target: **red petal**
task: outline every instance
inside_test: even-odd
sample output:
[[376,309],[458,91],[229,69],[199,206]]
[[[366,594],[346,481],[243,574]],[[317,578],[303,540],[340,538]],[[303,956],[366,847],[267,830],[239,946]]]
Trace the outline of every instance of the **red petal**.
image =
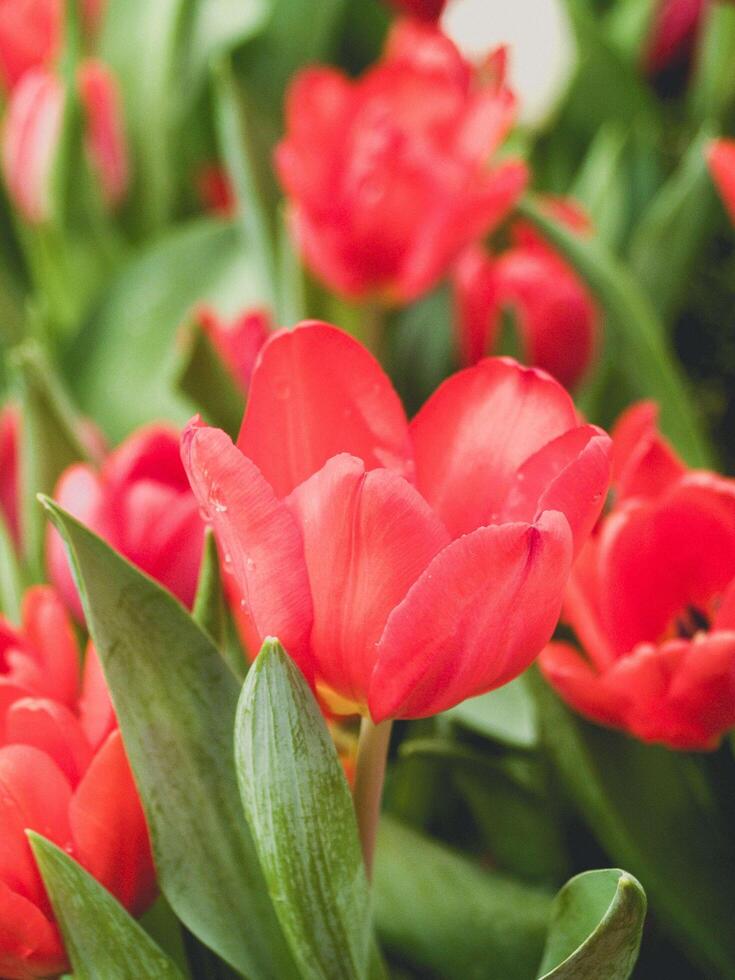
[[0,975],[8,980],[30,980],[35,977],[56,976],[65,970],[67,962],[58,930],[36,905],[23,896],[11,890],[4,882],[0,880]]
[[518,470],[503,509],[503,518],[507,521],[533,521],[545,510],[561,511],[567,518],[573,531],[575,552],[581,548],[598,518],[603,506],[610,477],[611,440],[603,431],[593,425],[585,425],[571,430],[549,443],[527,460]]
[[708,162],[711,173],[732,220],[735,222],[735,140],[725,139],[715,140],[710,146],[708,153]]
[[571,563],[571,535],[565,517],[556,513],[545,513],[536,525],[514,524],[481,528],[451,543],[434,560],[390,616],[378,647],[378,659],[370,684],[369,707],[375,721],[391,717],[422,717],[438,713],[464,700],[505,684],[523,671],[547,643],[556,624]]
[[114,207],[125,196],[129,178],[128,153],[123,124],[122,100],[117,80],[105,64],[95,59],[85,59],[80,64],[77,73],[80,100],[85,113],[87,129],[85,142],[88,155],[100,181],[107,203]]
[[455,324],[463,364],[471,365],[479,361],[494,344],[497,332],[499,308],[495,276],[495,261],[478,245],[470,245],[460,256],[454,268],[453,279],[456,311]]
[[83,673],[82,690],[78,705],[80,722],[85,735],[93,750],[96,750],[117,725],[115,714],[98,655],[91,641],[87,648]]
[[47,586],[35,586],[26,591],[23,601],[23,632],[29,648],[36,658],[42,673],[43,685],[39,692],[70,706],[74,706],[79,688],[80,668],[79,652],[73,628],[65,609],[53,589]]
[[76,855],[79,862],[133,914],[140,914],[152,900],[155,890],[155,880],[147,828],[134,781],[126,757],[120,732],[116,731],[111,734],[98,752],[71,800],[69,814]]
[[0,748],[0,860],[0,881],[45,909],[49,907],[38,871],[25,835],[25,829],[32,829],[63,848],[68,848],[70,840],[68,809],[71,793],[69,783],[54,762],[43,752],[31,746],[9,745]]
[[617,502],[632,496],[654,498],[670,488],[675,481],[687,470],[658,430],[659,405],[652,401],[642,401],[632,406],[621,415],[611,433],[613,441],[613,483]]
[[333,326],[309,321],[292,330],[279,332],[264,346],[253,374],[249,400],[237,447],[254,462],[280,498],[321,468],[329,458],[345,451],[363,460],[368,468],[387,467],[407,476],[410,472],[411,453],[405,412],[390,382],[373,356],[355,340]]
[[579,652],[566,643],[555,642],[548,645],[539,657],[539,666],[547,679],[560,695],[574,710],[599,723],[620,726],[624,715],[624,711],[628,698],[607,688],[605,684],[605,675],[595,671]]
[[225,559],[237,581],[261,641],[268,635],[276,635],[309,677],[309,637],[312,621],[312,605],[300,529],[286,506],[276,498],[271,487],[253,462],[242,454],[222,431],[190,423],[182,438],[182,456],[196,498],[211,520]]
[[35,698],[24,698],[15,702],[6,715],[6,743],[35,746],[53,760],[72,786],[76,785],[85,771],[92,756],[92,751],[78,721],[68,708],[49,699]]
[[366,473],[362,461],[344,454],[332,459],[316,474],[296,489],[287,501],[302,528],[305,555],[314,606],[314,621],[311,638],[317,678],[344,698],[362,706],[366,704],[369,680],[375,663],[376,648],[388,616],[435,555],[449,540],[446,530],[414,488],[398,475],[383,469]]
[[189,489],[181,461],[179,447],[179,434],[172,426],[155,423],[138,429],[121,444],[104,462],[103,475],[105,482],[120,490],[141,480],[149,480],[183,492]]
[[455,374],[441,385],[412,422],[411,430],[416,458],[418,488],[440,516],[452,534],[456,536],[497,520],[517,470],[526,460],[549,442],[576,425],[576,413],[570,397],[559,384],[542,372],[522,367],[508,358],[485,359],[474,367]]

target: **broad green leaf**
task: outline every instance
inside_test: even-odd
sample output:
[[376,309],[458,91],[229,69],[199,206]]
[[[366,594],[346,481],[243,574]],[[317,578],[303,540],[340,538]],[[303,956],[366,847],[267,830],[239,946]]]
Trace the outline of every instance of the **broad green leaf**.
[[176,332],[195,304],[206,300],[223,315],[232,315],[248,306],[263,303],[263,295],[252,269],[250,254],[237,229],[216,220],[200,219],[178,228],[132,260],[110,285],[102,304],[86,325],[66,359],[67,375],[82,409],[100,422],[115,443],[133,428],[158,417],[183,422],[192,414],[190,405],[174,392],[173,377],[179,363],[175,339]]
[[376,921],[379,935],[388,950],[426,975],[437,975],[448,980],[526,980],[535,975],[542,954],[545,932],[551,905],[551,896],[544,890],[522,884],[496,872],[485,872],[459,855],[384,815],[379,835],[373,887]]
[[533,687],[537,697],[542,738],[570,795],[592,831],[613,861],[630,870],[645,887],[655,917],[710,976],[735,976],[735,923],[730,911],[735,907],[735,876],[722,870],[735,867],[735,844],[704,775],[701,758],[645,744],[621,734],[593,725],[572,714],[535,671]]
[[709,451],[698,414],[683,371],[667,347],[661,325],[647,298],[629,272],[598,240],[577,235],[545,213],[533,199],[525,198],[519,209],[570,263],[588,284],[607,314],[606,327],[620,353],[626,372],[642,397],[652,397],[660,403],[662,428],[691,466],[707,466]]
[[148,822],[160,887],[179,918],[198,938],[248,977],[279,980],[296,976],[268,895],[253,843],[242,816],[234,764],[232,735],[238,692],[237,681],[210,640],[175,598],[130,564],[50,500],[42,500],[66,544],[74,576],[78,584],[90,632],[101,659]]
[[301,972],[308,980],[359,980],[367,975],[371,930],[370,896],[350,793],[336,750],[315,700],[303,676],[277,640],[267,639],[245,682],[239,702],[235,730],[235,753],[241,798],[274,905]]
[[691,280],[691,274],[711,227],[716,205],[716,197],[706,162],[706,147],[712,133],[706,128],[692,143],[677,169],[663,186],[639,221],[630,245],[630,265],[638,280],[646,291],[660,318],[668,325],[678,312]]
[[131,195],[136,204],[135,213],[148,233],[161,229],[169,217],[175,195],[173,127],[179,82],[177,75],[177,46],[185,4],[184,0],[110,0],[106,7],[99,54],[115,72],[122,88],[126,130],[133,152],[133,184]]
[[155,943],[141,927],[103,886],[62,850],[38,834],[28,831],[28,837],[61,930],[76,980],[183,980],[183,975],[175,964]]
[[198,321],[195,317],[182,329],[179,339],[181,358],[175,381],[176,386],[201,412],[208,423],[224,430],[233,438],[237,436],[244,412],[245,400],[243,393]]
[[216,126],[220,151],[233,185],[238,205],[239,216],[247,239],[252,245],[259,278],[267,290],[267,302],[270,309],[275,309],[278,275],[276,252],[276,221],[269,181],[272,161],[263,158],[256,134],[255,114],[234,76],[230,64],[224,60],[217,65],[214,75],[214,96]]
[[561,890],[555,899],[549,933],[541,968],[541,980],[587,980],[628,980],[632,973],[638,954],[646,911],[646,896],[638,881],[626,872],[615,869],[589,871],[574,877]]
[[69,401],[58,380],[54,375],[39,347],[29,340],[13,352],[12,360],[19,378],[22,395],[21,449],[20,454],[21,520],[24,557],[34,577],[40,576],[43,568],[44,538],[44,519],[36,501],[37,493],[52,493],[58,478],[70,463],[88,460],[88,454],[78,435],[78,424]]
[[528,690],[523,676],[492,692],[465,701],[445,713],[449,719],[485,737],[523,748],[533,748],[537,741],[536,709],[534,701]]

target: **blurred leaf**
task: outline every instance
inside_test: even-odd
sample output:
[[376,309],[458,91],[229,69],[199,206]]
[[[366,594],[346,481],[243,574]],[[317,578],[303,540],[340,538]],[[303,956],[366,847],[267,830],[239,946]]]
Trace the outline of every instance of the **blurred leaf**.
[[0,514],[0,612],[13,623],[19,624],[21,604],[24,587],[23,577],[19,564],[14,543],[2,514]]
[[623,152],[628,140],[627,128],[618,122],[601,124],[577,173],[569,195],[582,204],[592,221],[595,230],[611,249],[616,250],[625,232],[627,213],[627,196],[626,175],[623,169]]
[[630,265],[662,320],[668,325],[678,312],[691,281],[692,272],[711,228],[716,202],[716,198],[705,155],[706,146],[712,134],[706,127],[693,141],[677,169],[663,186],[639,221],[630,245]]
[[735,11],[730,3],[709,3],[704,6],[701,14],[703,25],[699,33],[698,49],[694,61],[693,75],[688,88],[690,110],[696,121],[722,124],[735,100]]
[[133,428],[158,417],[183,422],[192,414],[189,404],[175,393],[172,380],[179,362],[174,340],[177,329],[196,303],[208,300],[222,315],[234,314],[244,307],[262,304],[263,293],[252,268],[250,253],[237,228],[211,219],[201,219],[180,227],[133,259],[110,285],[102,304],[88,323],[65,359],[68,376],[82,409],[101,423],[113,441],[118,442]]
[[525,198],[519,210],[569,262],[588,284],[607,314],[605,330],[613,335],[627,374],[641,397],[653,398],[660,403],[662,428],[691,466],[706,467],[711,455],[684,372],[666,344],[661,325],[647,299],[629,272],[597,239],[579,236],[548,215],[532,198]]
[[637,67],[641,67],[654,16],[659,5],[659,0],[619,0],[611,6],[606,22],[606,34],[617,49]]
[[182,49],[182,62],[179,93],[184,108],[189,108],[201,91],[208,71],[213,61],[227,54],[255,35],[265,24],[270,11],[272,0],[194,0],[190,23]]
[[78,435],[78,424],[66,394],[53,374],[38,345],[30,341],[14,350],[11,356],[20,381],[22,396],[22,423],[20,427],[20,466],[21,522],[24,557],[34,578],[42,578],[44,559],[45,522],[36,500],[37,493],[52,493],[58,478],[67,466],[75,462],[88,460],[88,454]]
[[175,599],[51,501],[42,500],[66,544],[92,638],[101,659],[148,822],[159,883],[176,914],[195,935],[248,977],[278,980],[297,976],[272,908],[253,843],[242,815],[237,789],[231,736],[238,693],[238,683],[210,640]]
[[239,701],[235,730],[235,753],[241,798],[273,902],[303,977],[316,980],[359,980],[367,975],[371,924],[370,897],[351,796],[336,750],[315,700],[303,676],[277,640],[267,639],[249,672]]
[[451,850],[384,816],[379,834],[374,883],[375,914],[379,935],[389,950],[431,976],[437,974],[446,980],[527,980],[534,975],[541,957],[552,897],[543,890],[521,884],[497,872],[485,872]]
[[176,188],[174,179],[173,128],[177,95],[180,83],[177,73],[177,46],[186,0],[108,0],[99,47],[100,56],[116,73],[122,89],[126,129],[134,157],[131,169],[133,180],[131,195],[136,205],[134,213],[147,233],[160,230],[169,218]]
[[54,844],[29,830],[28,838],[53,906],[55,916],[60,926],[76,980],[132,980],[183,980],[183,974],[109,892],[74,860]]
[[568,710],[538,674],[532,678],[541,720],[542,738],[567,789],[587,823],[613,861],[630,869],[646,888],[654,914],[677,942],[714,977],[735,977],[735,924],[730,910],[735,907],[735,876],[722,870],[735,868],[735,846],[694,756],[653,746],[586,722]]
[[616,869],[589,871],[574,877],[561,889],[554,902],[550,928],[541,969],[541,980],[564,980],[626,980],[632,973],[638,954],[646,911],[646,896],[639,883],[631,875]]
[[201,412],[208,423],[226,431],[233,439],[237,436],[244,412],[246,398],[196,317],[184,326],[179,335],[180,362],[176,375],[176,386],[193,404]]
[[234,188],[240,217],[246,238],[252,244],[253,260],[259,280],[266,292],[266,305],[275,311],[278,276],[275,239],[276,235],[275,214],[269,204],[267,184],[271,160],[263,160],[258,150],[253,114],[243,92],[236,81],[229,63],[220,61],[215,71],[214,80],[215,117],[220,151]]
[[447,718],[485,737],[523,748],[533,748],[537,741],[537,731],[535,703],[527,688],[525,680],[521,676],[508,684],[487,694],[466,700],[445,713]]

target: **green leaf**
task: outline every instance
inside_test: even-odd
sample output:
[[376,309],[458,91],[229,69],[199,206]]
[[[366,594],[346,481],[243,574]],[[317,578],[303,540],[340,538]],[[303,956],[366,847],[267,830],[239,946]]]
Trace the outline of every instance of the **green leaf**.
[[290,978],[296,974],[266,890],[265,883],[239,801],[231,737],[238,693],[237,681],[212,643],[173,596],[130,564],[50,500],[42,500],[65,542],[92,638],[101,659],[148,822],[160,886],[178,917],[194,934],[238,970],[253,978]]
[[24,583],[13,541],[6,523],[0,513],[0,610],[12,623],[20,623],[22,595],[24,590]]
[[735,907],[735,879],[722,869],[735,867],[735,845],[701,768],[702,758],[650,745],[586,722],[570,712],[535,670],[531,675],[539,709],[542,738],[566,788],[589,827],[613,861],[629,869],[645,887],[656,919],[710,976],[735,976],[735,927],[730,910]]
[[206,528],[204,540],[202,560],[192,614],[193,618],[210,637],[217,647],[221,648],[224,642],[226,627],[225,610],[216,539],[210,526]]
[[641,396],[653,397],[660,403],[662,428],[691,466],[707,466],[710,455],[699,417],[683,371],[667,347],[660,322],[646,297],[628,271],[597,239],[579,236],[545,213],[533,199],[525,198],[519,209],[570,263],[587,283],[606,312],[606,330],[613,335],[613,342],[620,353],[626,371]]
[[713,133],[706,127],[693,141],[678,167],[656,196],[638,224],[630,245],[630,266],[654,305],[660,318],[668,325],[678,312],[691,280],[692,271],[710,231],[716,204],[716,198],[704,151]]
[[571,879],[561,890],[555,899],[549,933],[541,968],[541,980],[626,980],[632,973],[638,954],[646,911],[646,896],[638,881],[626,872],[615,869],[587,871]]
[[728,3],[714,3],[706,6],[702,12],[703,22],[694,64],[693,76],[688,87],[689,107],[694,119],[721,124],[726,119],[735,99],[735,11]]
[[445,713],[449,719],[484,737],[522,748],[533,748],[537,742],[537,728],[535,703],[527,688],[525,679],[520,677],[510,683],[479,697],[468,699]]
[[75,980],[132,980],[183,980],[183,975],[175,964],[156,944],[110,893],[75,861],[54,844],[32,831],[27,831],[28,838],[53,906],[73,968]]
[[35,499],[38,493],[52,493],[59,477],[67,466],[75,462],[88,460],[88,454],[78,435],[78,424],[69,401],[58,380],[54,376],[39,347],[29,340],[13,352],[12,360],[18,375],[22,394],[21,459],[21,521],[24,556],[34,577],[42,577],[44,546],[44,519]]
[[82,410],[98,420],[115,443],[133,428],[149,422],[151,418],[168,418],[182,423],[192,414],[189,403],[176,394],[172,380],[179,363],[174,336],[196,303],[209,302],[223,315],[235,314],[246,306],[263,304],[263,294],[251,264],[251,255],[237,228],[211,219],[200,219],[178,228],[130,261],[108,288],[104,300],[65,359],[66,372]]
[[386,947],[403,961],[408,961],[419,970],[450,980],[526,980],[534,975],[541,956],[552,897],[542,889],[523,885],[504,875],[482,871],[467,860],[384,815],[380,828],[373,886],[376,921],[379,934]]
[[626,230],[628,205],[627,175],[623,168],[623,158],[628,138],[629,127],[617,122],[601,124],[575,177],[570,196],[581,203],[590,217],[595,230],[611,249],[615,249],[623,239]]
[[207,422],[227,432],[233,439],[237,436],[244,412],[245,402],[244,394],[214,347],[209,337],[196,318],[187,323],[180,336],[181,358],[175,381],[176,386],[202,413]]
[[277,640],[267,639],[245,682],[238,707],[235,731],[235,751],[241,798],[273,902],[303,977],[318,980],[358,980],[367,974],[370,938],[370,897],[349,788],[323,718],[303,676]]

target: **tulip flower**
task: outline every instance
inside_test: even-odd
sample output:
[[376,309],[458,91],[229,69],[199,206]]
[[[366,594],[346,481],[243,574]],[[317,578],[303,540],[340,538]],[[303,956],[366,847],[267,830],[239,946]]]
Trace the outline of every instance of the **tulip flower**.
[[86,59],[80,66],[77,73],[80,98],[86,115],[86,143],[88,156],[99,179],[107,203],[113,208],[123,198],[127,189],[129,176],[127,147],[124,134],[120,94],[115,77],[103,63],[94,59]]
[[332,68],[310,68],[298,75],[287,96],[286,135],[276,151],[277,169],[289,199],[293,229],[308,266],[334,290],[353,297],[374,293],[391,302],[409,302],[433,286],[465,246],[493,228],[515,202],[526,182],[526,166],[518,160],[492,165],[488,162],[512,125],[515,108],[514,96],[493,71],[487,81],[461,55],[454,44],[435,27],[415,20],[399,22],[391,32],[383,59],[355,82]]
[[72,626],[59,599],[49,587],[33,587],[24,596],[22,626],[17,630],[0,617],[0,930],[0,975],[12,979],[53,976],[67,969],[67,959],[51,907],[26,839],[26,829],[36,830],[72,855],[134,914],[140,914],[154,897],[154,873],[146,825],[96,654],[90,646],[82,673]]
[[19,414],[15,406],[7,405],[0,412],[0,517],[4,521],[14,543],[17,547],[20,538],[19,515],[18,457],[18,440]]
[[[567,387],[573,387],[585,373],[593,356],[599,327],[599,317],[592,296],[572,268],[526,223],[517,222],[512,229],[513,245],[496,258],[474,243],[460,256],[453,273],[456,308],[456,323],[462,359],[467,364],[474,363],[499,341],[503,308],[510,308],[515,314],[526,361],[549,372]],[[548,205],[559,219],[581,233],[588,229],[587,220],[572,202],[549,201]]]
[[28,71],[35,68],[49,68],[55,58],[61,39],[63,19],[63,0],[0,0],[0,83],[10,91]]
[[247,392],[257,357],[271,330],[271,319],[266,311],[259,309],[249,310],[228,321],[223,319],[210,307],[200,306],[195,317],[234,379],[243,390]]
[[253,373],[247,409],[236,447],[222,431],[192,422],[182,437],[182,457],[196,498],[211,521],[257,638],[277,634],[333,712],[369,715],[373,721],[428,716],[511,680],[527,667],[547,641],[556,623],[573,555],[597,520],[609,479],[609,437],[591,425],[579,425],[573,403],[562,387],[546,374],[505,359],[488,359],[452,377],[433,395],[409,426],[397,395],[373,357],[353,339],[329,325],[312,322],[273,335],[262,350]]
[[730,216],[735,224],[735,140],[729,139],[720,139],[712,142],[709,147],[707,156],[710,172]]
[[52,212],[52,176],[61,134],[65,97],[63,84],[55,74],[42,68],[35,68],[25,73],[12,92],[3,130],[2,163],[7,189],[15,205],[30,223],[39,223],[49,220]]
[[237,202],[234,190],[229,176],[223,167],[216,163],[209,163],[202,166],[196,175],[195,181],[200,200],[207,211],[225,218],[232,218],[237,212]]
[[613,505],[582,552],[571,577],[562,618],[575,630],[582,652],[567,643],[551,643],[539,660],[547,679],[573,708],[594,721],[621,729],[642,740],[661,743],[674,749],[711,750],[735,723],[735,482],[709,472],[688,470],[657,431],[655,406],[645,402],[627,411],[614,431]]
[[[163,425],[152,425],[138,430],[107,457],[99,469],[86,464],[74,464],[62,474],[55,491],[55,500],[144,571],[163,584],[188,606],[193,603],[202,551],[204,526],[179,458],[177,432]],[[49,529],[47,543],[47,561],[50,578],[69,608],[81,622],[83,615],[77,591],[69,571],[62,543],[56,531]]]
[[651,75],[656,75],[675,65],[688,62],[694,47],[708,0],[659,0],[650,30],[644,57],[646,72]]
[[427,21],[437,21],[440,17],[446,5],[446,0],[390,0],[392,5],[410,16]]

